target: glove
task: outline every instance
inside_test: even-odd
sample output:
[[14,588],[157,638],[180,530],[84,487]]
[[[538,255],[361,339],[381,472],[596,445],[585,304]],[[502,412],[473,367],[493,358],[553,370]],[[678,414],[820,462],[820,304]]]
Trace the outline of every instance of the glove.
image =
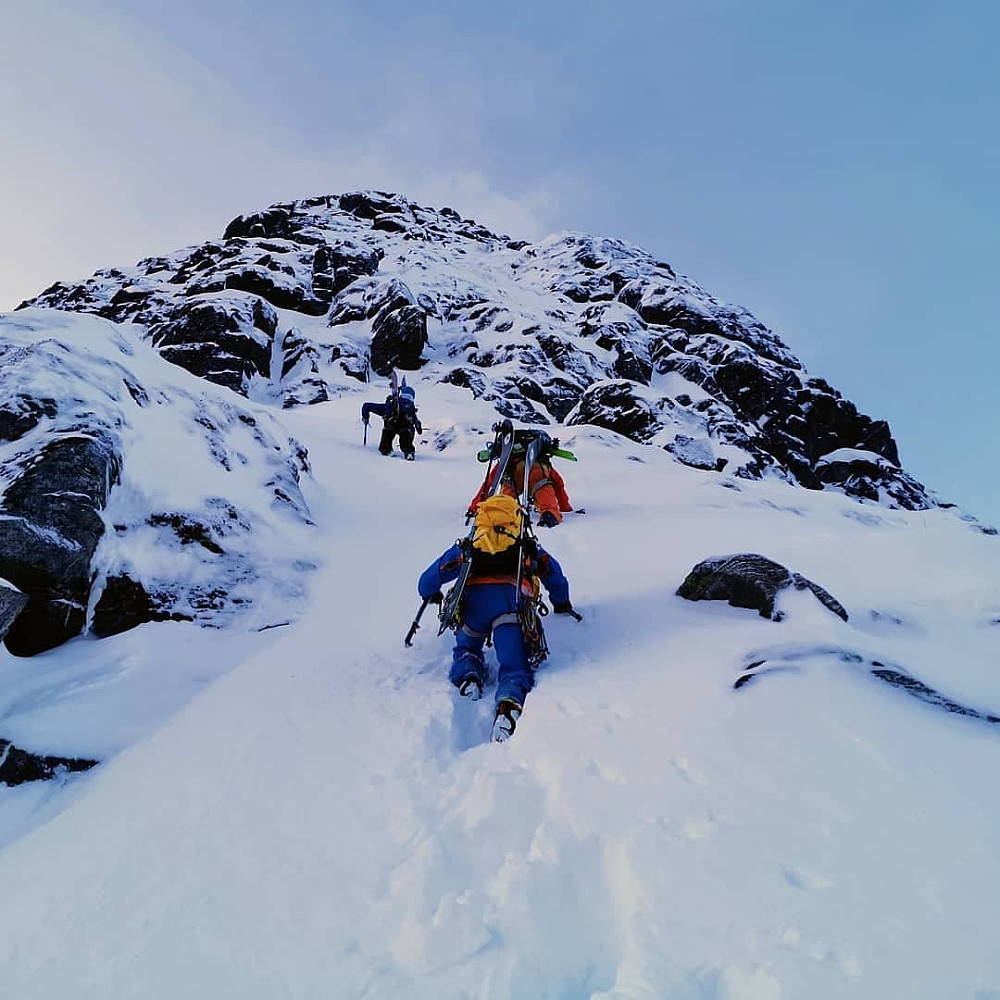
[[416,432],[419,436],[423,434],[423,430],[422,425],[418,420],[415,426]]
[[574,610],[570,601],[565,602],[553,603],[553,611],[557,614],[571,614]]
[[432,604],[441,604],[443,598],[443,594],[440,590],[428,596],[427,601]]
[[550,528],[556,526],[559,522],[555,515],[550,511],[544,511],[541,515],[538,522],[539,525]]

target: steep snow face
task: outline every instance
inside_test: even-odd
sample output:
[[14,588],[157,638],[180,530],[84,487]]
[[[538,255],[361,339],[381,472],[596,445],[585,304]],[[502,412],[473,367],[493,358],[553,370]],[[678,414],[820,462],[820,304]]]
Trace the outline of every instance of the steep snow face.
[[33,308],[0,318],[0,483],[2,487],[0,572],[32,598],[4,639],[9,649],[26,655],[51,647],[88,627],[95,635],[109,635],[146,620],[181,619],[219,625],[238,614],[247,624],[260,626],[294,617],[302,600],[309,561],[309,513],[298,484],[306,466],[305,453],[268,412],[163,360],[132,328],[89,317]]
[[362,381],[395,368],[424,369],[426,376],[470,391],[505,415],[526,423],[596,424],[672,453],[677,461],[755,479],[770,474],[814,489],[833,489],[890,506],[918,509],[933,505],[926,491],[903,470],[886,422],[867,418],[822,379],[810,377],[782,341],[743,308],[725,305],[669,265],[622,241],[570,233],[532,245],[490,232],[448,208],[434,210],[382,192],[359,192],[278,205],[232,221],[222,240],[142,261],[134,268],[106,270],[77,285],[54,284],[29,304],[92,312],[112,320],[138,323],[166,359],[256,399],[291,405],[329,400],[344,390],[345,377]]
[[[311,599],[295,627],[256,634],[158,621],[96,643],[84,637],[28,661],[0,655],[0,727],[16,745],[98,757],[106,763],[82,776],[0,790],[0,983],[18,999],[205,996],[256,998],[596,998],[600,1000],[833,1000],[848,997],[985,1000],[1000,991],[1000,818],[994,784],[1000,763],[1000,726],[939,709],[872,673],[873,661],[905,672],[955,701],[995,715],[1000,707],[1000,545],[945,510],[899,511],[778,481],[723,478],[600,428],[572,427],[564,435],[580,462],[561,464],[573,502],[588,510],[539,535],[564,568],[583,622],[547,617],[550,658],[539,672],[513,740],[502,746],[488,743],[493,685],[476,705],[457,699],[447,683],[450,637],[438,640],[430,612],[409,650],[401,642],[417,606],[416,577],[462,530],[464,509],[483,472],[474,457],[496,415],[489,406],[421,374],[412,376],[427,432],[413,464],[361,447],[356,393],[280,415],[313,460],[302,486],[316,525]],[[850,614],[846,622],[794,587],[777,595],[780,622],[718,602],[689,603],[674,591],[703,558],[756,551],[828,589]]]

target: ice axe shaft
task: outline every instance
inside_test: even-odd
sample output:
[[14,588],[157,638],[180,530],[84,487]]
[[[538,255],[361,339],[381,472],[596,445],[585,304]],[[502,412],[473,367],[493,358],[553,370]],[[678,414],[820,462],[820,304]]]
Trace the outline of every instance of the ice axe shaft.
[[405,637],[404,644],[407,647],[411,647],[413,638],[419,628],[420,619],[424,611],[430,602],[430,598],[424,599]]

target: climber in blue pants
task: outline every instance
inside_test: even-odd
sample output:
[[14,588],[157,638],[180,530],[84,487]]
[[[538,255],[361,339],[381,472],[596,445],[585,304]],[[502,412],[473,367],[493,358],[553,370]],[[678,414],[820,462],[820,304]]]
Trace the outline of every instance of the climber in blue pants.
[[461,619],[456,638],[449,677],[464,698],[479,699],[489,677],[483,654],[484,643],[492,633],[498,663],[497,706],[494,739],[504,739],[512,733],[534,680],[517,607],[518,558],[525,559],[521,574],[522,599],[533,600],[533,577],[545,587],[556,613],[572,613],[569,585],[557,561],[538,544],[532,541],[528,552],[519,543],[497,553],[486,553],[467,543],[457,542],[425,570],[419,579],[418,590],[422,598],[438,604],[442,598],[441,587],[456,579],[465,561],[471,558],[472,568],[462,596]]

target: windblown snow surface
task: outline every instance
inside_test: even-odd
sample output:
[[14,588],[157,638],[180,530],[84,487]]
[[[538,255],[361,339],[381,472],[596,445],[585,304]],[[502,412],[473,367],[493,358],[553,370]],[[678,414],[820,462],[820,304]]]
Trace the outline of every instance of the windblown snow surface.
[[[584,622],[548,617],[550,653],[510,743],[490,744],[491,691],[479,705],[459,701],[446,679],[450,645],[428,612],[411,650],[401,642],[417,608],[416,576],[463,531],[463,513],[484,469],[474,458],[496,416],[483,401],[412,376],[425,429],[415,464],[381,456],[362,440],[358,406],[384,389],[359,385],[333,401],[280,414],[286,430],[309,449],[313,476],[302,484],[315,525],[295,528],[321,568],[306,576],[309,605],[290,607],[285,628],[210,630],[179,622],[154,623],[103,641],[84,637],[28,661],[0,656],[0,728],[4,737],[35,751],[99,756],[105,763],[82,776],[0,790],[0,995],[21,1000],[82,998],[490,998],[765,1000],[851,997],[1000,999],[1000,726],[943,712],[875,679],[863,664],[873,659],[900,667],[957,702],[1000,713],[1000,544],[944,509],[907,513],[769,479],[752,483],[680,466],[666,452],[583,426],[562,439],[580,458],[562,465],[573,502],[587,508],[541,539],[563,564]],[[852,615],[844,624],[806,592],[786,592],[781,623],[719,603],[686,603],[674,591],[698,560],[732,552],[760,552],[828,588]],[[780,667],[734,690],[744,665],[761,658]]]

